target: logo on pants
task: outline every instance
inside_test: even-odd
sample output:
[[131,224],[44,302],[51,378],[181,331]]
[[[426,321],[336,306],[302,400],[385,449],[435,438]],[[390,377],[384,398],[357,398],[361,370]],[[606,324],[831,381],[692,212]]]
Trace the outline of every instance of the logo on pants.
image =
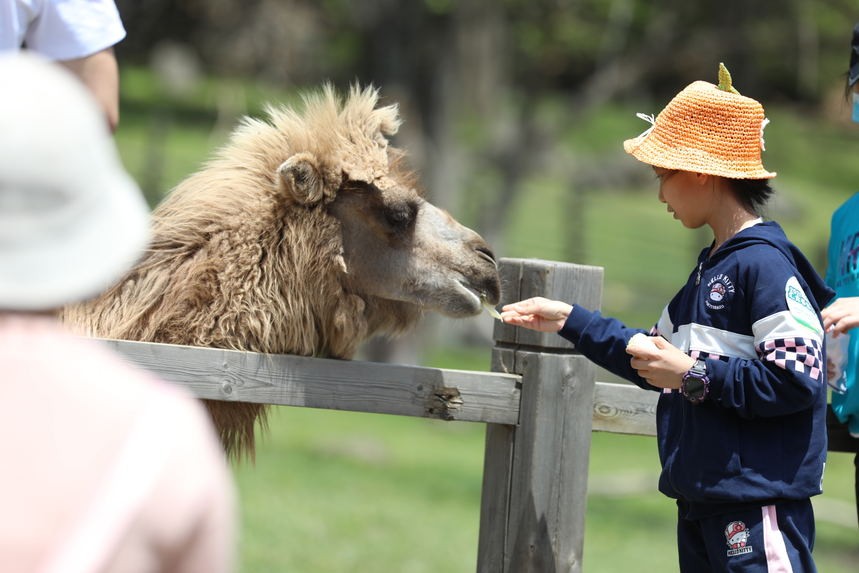
[[753,552],[753,548],[748,544],[749,532],[743,521],[732,521],[726,526],[725,531],[726,543],[730,549],[726,552],[728,557],[749,553]]

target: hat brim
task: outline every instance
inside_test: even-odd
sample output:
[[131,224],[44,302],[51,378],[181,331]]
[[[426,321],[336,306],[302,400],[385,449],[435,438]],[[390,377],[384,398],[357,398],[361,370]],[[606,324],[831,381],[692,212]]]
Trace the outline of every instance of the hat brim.
[[674,147],[665,144],[648,134],[623,141],[623,146],[625,151],[640,161],[649,165],[666,169],[687,171],[712,175],[733,179],[769,179],[775,177],[778,173],[766,171],[760,163],[739,164],[735,161],[729,163],[720,158],[698,149],[686,147]]
[[64,232],[61,243],[53,237],[43,237],[12,249],[0,249],[0,309],[31,311],[54,309],[95,296],[116,282],[133,266],[145,249],[150,237],[149,210],[136,184],[124,171],[119,170],[112,173],[109,180],[92,180],[91,185],[105,185],[108,190],[97,205],[91,205],[86,225],[77,225],[72,233]]

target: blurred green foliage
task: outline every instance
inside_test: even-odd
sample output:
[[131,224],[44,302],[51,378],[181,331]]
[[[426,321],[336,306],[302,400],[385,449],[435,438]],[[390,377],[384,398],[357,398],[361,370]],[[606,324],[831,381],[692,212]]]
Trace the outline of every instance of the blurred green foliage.
[[490,55],[505,69],[505,89],[514,93],[576,90],[606,70],[618,70],[626,78],[613,81],[622,96],[641,90],[665,98],[721,59],[746,80],[746,88],[759,97],[817,101],[834,78],[843,74],[855,6],[848,0],[722,0],[718,2],[689,2],[685,0],[437,0],[394,2],[387,0],[242,0],[151,0],[147,2],[117,0],[130,35],[118,48],[124,61],[148,65],[154,48],[163,43],[181,43],[193,50],[206,72],[220,76],[256,77],[283,84],[304,85],[328,79],[342,86],[356,78],[384,85],[390,83],[421,84],[432,90],[437,71],[457,63],[442,59],[470,58],[481,47],[468,40],[485,41],[484,31],[500,39]]

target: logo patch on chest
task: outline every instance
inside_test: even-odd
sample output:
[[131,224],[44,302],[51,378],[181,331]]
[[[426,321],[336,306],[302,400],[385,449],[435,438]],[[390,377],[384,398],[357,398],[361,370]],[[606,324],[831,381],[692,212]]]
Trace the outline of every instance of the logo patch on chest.
[[705,304],[709,309],[716,310],[724,309],[732,297],[735,291],[734,285],[728,276],[720,273],[710,278],[707,284],[708,292],[705,300]]

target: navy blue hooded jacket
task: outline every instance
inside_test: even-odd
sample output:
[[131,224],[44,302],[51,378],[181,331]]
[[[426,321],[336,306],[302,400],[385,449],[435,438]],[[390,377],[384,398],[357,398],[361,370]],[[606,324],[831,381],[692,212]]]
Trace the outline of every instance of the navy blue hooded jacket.
[[705,358],[711,384],[706,402],[694,406],[676,390],[664,390],[650,385],[632,369],[625,345],[638,330],[576,305],[559,334],[570,340],[590,360],[646,389],[661,391],[657,411],[657,438],[662,470],[658,489],[666,495],[682,501],[688,517],[719,514],[735,506],[789,499],[803,499],[821,493],[826,449],[826,371],[820,310],[834,295],[776,222],[765,222],[743,230],[727,241],[708,259],[709,247],[703,250],[686,284],[665,308],[654,331],[694,358]]

